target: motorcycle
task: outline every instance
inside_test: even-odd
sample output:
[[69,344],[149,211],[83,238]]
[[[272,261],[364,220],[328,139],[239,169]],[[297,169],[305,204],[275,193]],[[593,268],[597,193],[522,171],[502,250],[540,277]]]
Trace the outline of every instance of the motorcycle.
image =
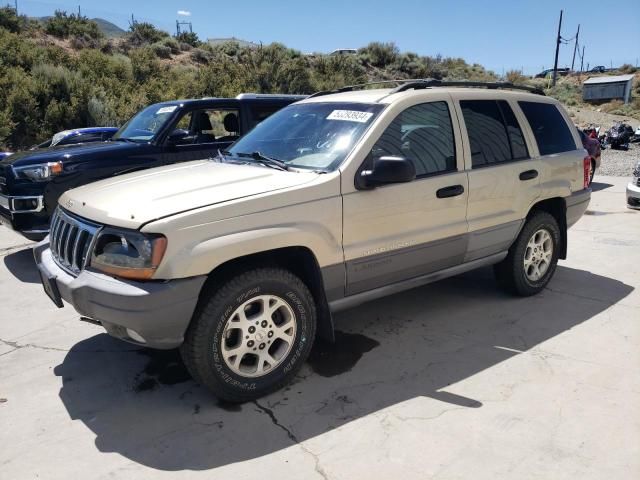
[[628,149],[629,143],[631,138],[634,133],[633,128],[630,126],[621,122],[616,122],[606,133],[605,141],[613,149]]

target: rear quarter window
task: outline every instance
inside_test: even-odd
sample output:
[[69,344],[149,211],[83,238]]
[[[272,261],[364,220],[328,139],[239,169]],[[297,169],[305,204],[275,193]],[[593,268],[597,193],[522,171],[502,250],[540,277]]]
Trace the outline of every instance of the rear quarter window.
[[547,103],[529,102],[518,102],[526,118],[530,125],[537,143],[540,155],[547,155],[576,150],[577,147],[572,134],[564,118],[558,109],[556,105]]

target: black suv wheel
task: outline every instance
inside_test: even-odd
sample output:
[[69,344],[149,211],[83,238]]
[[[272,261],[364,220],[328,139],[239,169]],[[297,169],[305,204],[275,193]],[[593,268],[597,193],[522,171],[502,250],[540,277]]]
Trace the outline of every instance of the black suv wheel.
[[291,380],[309,355],[314,339],[316,327],[316,310],[312,295],[304,283],[297,277],[286,270],[270,268],[260,268],[237,275],[202,299],[186,335],[181,353],[187,367],[195,380],[207,387],[220,399],[232,402],[242,402],[257,398],[280,388]]
[[509,252],[506,258],[500,263],[494,266],[494,272],[499,284],[507,291],[522,296],[531,296],[543,290],[552,277],[556,269],[561,238],[560,231],[556,219],[547,212],[538,211],[529,218]]

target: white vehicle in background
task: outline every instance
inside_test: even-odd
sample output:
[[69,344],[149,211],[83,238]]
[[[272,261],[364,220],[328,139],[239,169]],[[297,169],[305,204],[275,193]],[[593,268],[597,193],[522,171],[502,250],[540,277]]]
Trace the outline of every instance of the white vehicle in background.
[[632,209],[640,210],[640,162],[638,162],[635,167],[633,171],[633,177],[627,186],[626,190],[627,206]]

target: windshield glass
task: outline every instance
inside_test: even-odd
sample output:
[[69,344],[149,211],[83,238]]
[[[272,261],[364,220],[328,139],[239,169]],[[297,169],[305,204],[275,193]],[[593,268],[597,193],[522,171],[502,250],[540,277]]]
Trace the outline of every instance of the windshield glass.
[[142,110],[135,115],[112,137],[114,140],[121,139],[146,142],[151,141],[167,122],[172,118],[174,113],[178,107],[177,105],[164,106],[160,105],[152,105]]
[[258,152],[262,155],[282,161],[288,166],[315,170],[330,171],[338,167],[384,106],[377,104],[349,103],[304,103],[291,105],[277,112],[260,123],[250,132],[234,144],[229,151],[232,155],[244,156]]

